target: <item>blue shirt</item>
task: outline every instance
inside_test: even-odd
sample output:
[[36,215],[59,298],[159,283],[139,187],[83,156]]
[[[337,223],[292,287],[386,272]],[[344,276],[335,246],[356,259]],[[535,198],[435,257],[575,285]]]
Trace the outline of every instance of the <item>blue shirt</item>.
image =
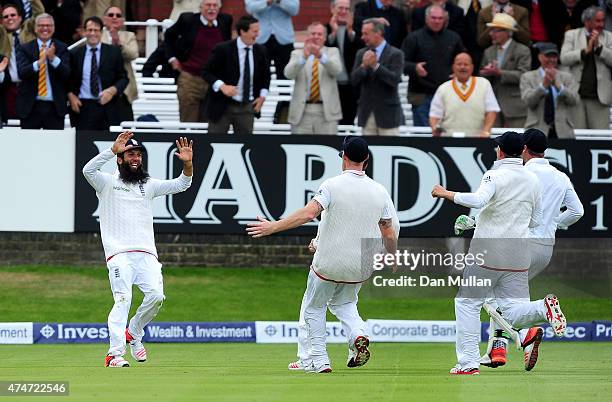
[[259,20],[260,28],[260,33],[256,43],[262,44],[267,42],[271,35],[274,35],[279,44],[284,45],[295,43],[295,37],[291,17],[298,14],[300,5],[299,0],[273,0],[272,5],[267,5],[267,0],[245,0],[245,5],[247,13],[251,14]]
[[[46,80],[47,96],[43,97],[39,96],[36,97],[37,100],[48,101],[53,101],[53,97],[52,88],[50,80],[49,68],[49,64],[55,68],[57,68],[61,62],[61,60],[59,57],[55,56],[52,62],[49,63],[49,59],[45,59],[47,73],[46,74]],[[33,63],[33,70],[37,72],[39,71],[38,60]],[[37,41],[39,51],[42,46],[43,42],[38,38]],[[45,48],[48,49],[51,44],[51,40],[47,40],[45,43]]]
[[[86,49],[84,61],[83,65],[82,78],[79,95],[79,99],[99,99],[99,94],[92,94],[90,85],[91,67],[91,61],[93,53],[91,50],[93,48],[89,45],[86,45]],[[94,47],[98,50],[95,53],[97,64],[99,70],[100,64],[101,43]],[[100,78],[98,73],[98,85],[101,92],[103,90]]]
[[379,60],[384,49],[387,44],[386,40],[383,40],[375,49],[377,61],[379,61]]

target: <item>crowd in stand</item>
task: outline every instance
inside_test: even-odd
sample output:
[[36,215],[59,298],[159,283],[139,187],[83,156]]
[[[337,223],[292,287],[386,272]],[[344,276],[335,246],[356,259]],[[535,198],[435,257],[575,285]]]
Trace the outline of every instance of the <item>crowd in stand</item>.
[[[180,120],[184,122],[209,122],[209,132],[226,133],[231,126],[235,133],[250,133],[269,91],[272,61],[277,79],[295,80],[286,118],[294,134],[336,133],[338,124],[357,124],[368,135],[397,135],[405,120],[398,90],[403,75],[408,75],[408,102],[412,107],[414,126],[430,126],[434,137],[460,132],[468,136],[488,137],[492,127],[539,128],[552,138],[574,138],[574,129],[609,129],[612,78],[612,1],[604,0],[331,0],[329,19],[308,25],[303,48],[294,49],[295,35],[292,18],[300,13],[300,0],[244,0],[244,16],[234,23],[232,16],[222,12],[221,0],[178,1],[171,16],[177,21],[165,33],[163,42],[143,66],[142,76],[153,76],[161,64],[160,76],[176,78]],[[137,95],[136,82],[131,63],[139,54],[134,33],[124,30],[124,1],[78,1],[16,0],[3,3],[0,36],[1,119],[18,118],[23,128],[61,129],[66,112],[77,129],[103,129],[134,118],[131,105]],[[80,35],[86,38],[86,44],[67,49]]]

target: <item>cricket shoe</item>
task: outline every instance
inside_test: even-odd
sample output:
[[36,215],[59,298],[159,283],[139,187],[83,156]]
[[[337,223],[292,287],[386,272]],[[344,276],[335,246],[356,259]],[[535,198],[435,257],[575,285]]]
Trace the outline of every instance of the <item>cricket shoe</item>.
[[146,350],[144,346],[141,341],[136,340],[129,332],[127,327],[125,333],[126,337],[126,341],[129,345],[131,354],[134,359],[139,362],[145,362],[147,359],[147,355]]
[[496,368],[505,365],[507,361],[506,359],[507,353],[507,347],[508,339],[501,337],[497,337],[493,339],[493,343],[492,348],[490,353],[486,355],[481,357],[480,364],[492,368]]
[[543,337],[543,328],[539,327],[531,327],[521,345],[524,351],[524,356],[525,370],[530,371],[535,367],[538,357],[539,347]]
[[318,367],[315,367],[313,362],[311,365],[304,368],[304,372],[305,371],[309,373],[331,373],[332,371],[330,364],[325,364]]
[[117,356],[107,355],[105,359],[105,367],[129,367],[129,364],[127,360],[126,360],[121,356]]
[[291,371],[306,370],[307,365],[304,364],[301,360],[297,360],[297,361],[289,363],[288,368]]
[[369,360],[371,355],[368,349],[369,343],[369,339],[364,336],[358,336],[355,340],[353,345],[354,347],[350,349],[350,354],[349,358],[347,362],[347,367],[351,368],[358,367],[365,365]]
[[550,324],[553,329],[556,336],[559,337],[563,337],[566,331],[567,323],[566,319],[560,308],[559,299],[553,294],[548,294],[544,299],[545,305],[547,310],[546,314],[546,318]]
[[475,368],[461,369],[459,365],[454,366],[456,367],[451,368],[450,373],[450,374],[455,375],[479,375],[481,371],[477,368]]

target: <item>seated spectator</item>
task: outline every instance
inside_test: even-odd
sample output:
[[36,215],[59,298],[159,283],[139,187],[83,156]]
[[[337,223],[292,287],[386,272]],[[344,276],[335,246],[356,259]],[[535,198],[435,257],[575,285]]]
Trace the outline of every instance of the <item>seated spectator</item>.
[[123,10],[126,10],[126,0],[79,0],[83,3],[83,8],[82,17],[83,21],[87,20],[90,16],[95,16],[99,17],[104,15],[105,12],[109,7],[114,6],[118,7]]
[[351,84],[359,89],[360,95],[358,106],[358,124],[362,129],[363,135],[378,135],[395,136],[399,135],[399,126],[404,124],[405,120],[398,93],[398,86],[402,79],[403,63],[403,55],[401,51],[388,43],[384,40],[385,25],[378,17],[363,21],[361,32],[362,39],[366,47],[358,51],[351,75]]
[[565,33],[565,38],[561,52],[561,62],[564,67],[568,67],[574,79],[579,85],[578,94],[581,96],[576,109],[575,128],[582,129],[610,129],[610,107],[612,100],[612,82],[610,69],[612,65],[612,33],[604,29],[605,19],[605,11],[597,7],[590,7],[583,12],[582,19],[585,27],[572,30]]
[[520,81],[521,97],[528,107],[526,128],[536,128],[544,132],[548,138],[574,138],[574,126],[572,121],[575,106],[579,100],[578,89],[578,82],[569,73],[558,70],[559,53],[556,44],[544,42],[537,45],[540,68],[523,74]]
[[232,17],[228,14],[220,13],[221,0],[202,0],[200,13],[185,13],[180,16],[177,22],[168,29],[165,34],[165,46],[167,60],[179,74],[177,81],[177,94],[179,105],[180,122],[202,122],[206,121],[204,114],[204,100],[209,90],[209,86],[202,76],[204,66],[208,60],[213,49],[217,44],[231,39]]
[[400,48],[404,39],[407,34],[407,22],[402,11],[396,7],[392,5],[393,0],[368,0],[355,5],[354,26],[356,32],[361,32],[362,26],[365,20],[378,17],[384,18],[389,23],[384,28],[384,40],[393,47]]
[[427,127],[429,123],[429,112],[431,101],[437,88],[449,78],[455,56],[465,50],[458,34],[445,28],[448,14],[445,10],[438,6],[429,6],[426,10],[426,26],[411,33],[406,39],[402,47],[404,55],[404,73],[409,76],[408,101],[412,105],[413,119],[414,125]]
[[70,45],[80,39],[80,34],[79,29],[81,25],[82,8],[80,0],[43,0],[44,7],[45,11],[53,16],[56,24],[55,38],[69,45]]
[[506,13],[513,17],[517,24],[517,30],[513,37],[517,41],[525,45],[529,46],[531,37],[529,21],[529,12],[526,8],[519,5],[516,1],[502,0],[495,0],[489,7],[482,8],[478,14],[477,25],[477,41],[480,47],[484,49],[491,45],[491,38],[487,31],[487,23],[491,22],[495,14],[500,13]]
[[466,53],[460,53],[455,58],[452,68],[454,78],[442,84],[437,90],[432,100],[430,112],[430,125],[433,136],[450,136],[454,133],[461,132],[470,137],[489,137],[491,128],[496,120],[496,116],[500,109],[489,81],[485,78],[472,76],[474,67],[470,56]]
[[500,127],[523,128],[527,112],[525,104],[520,98],[520,90],[519,85],[521,75],[531,69],[531,53],[528,47],[513,40],[512,35],[516,30],[516,22],[509,14],[497,13],[492,22],[487,24],[493,44],[485,50],[480,75],[489,79],[501,109],[494,126]]
[[256,43],[259,32],[259,25],[258,20],[250,16],[242,16],[236,25],[238,37],[231,41],[224,42],[215,46],[207,64],[204,68],[204,78],[211,87],[205,102],[205,116],[209,119],[208,132],[212,134],[227,134],[231,125],[235,134],[253,134],[254,117],[259,117],[262,105],[269,91],[270,77],[270,66],[264,46]]
[[178,71],[174,70],[167,60],[166,56],[165,43],[161,41],[158,46],[149,56],[143,65],[141,73],[143,77],[154,77],[154,74],[157,70],[158,66],[163,66],[158,73],[159,78],[172,78],[176,79],[178,76]]
[[21,81],[19,86],[16,107],[18,116],[21,120],[21,127],[25,129],[47,129],[60,130],[64,128],[64,118],[67,111],[66,90],[65,84],[71,73],[69,53],[65,44],[57,40],[51,40],[54,32],[54,19],[48,14],[44,13],[35,17],[35,27],[37,39],[17,46],[17,59]]
[[0,96],[3,100],[1,107],[0,114],[3,122],[17,118],[16,105],[18,86],[21,80],[18,73],[17,54],[16,49],[20,43],[26,43],[36,39],[35,26],[35,17],[44,12],[44,8],[40,0],[32,0],[31,4],[33,16],[26,20],[22,18],[22,11],[15,5],[7,4],[2,9],[2,19],[0,27],[0,55],[6,56],[10,61],[3,80],[0,80]]
[[332,16],[329,23],[326,26],[328,34],[325,45],[329,47],[337,47],[340,53],[342,69],[337,77],[338,87],[342,111],[342,118],[339,124],[353,125],[356,115],[358,94],[353,88],[350,82],[350,76],[354,63],[356,53],[359,48],[363,47],[363,43],[360,39],[360,33],[356,33],[353,27],[353,15],[350,10],[350,0],[332,0]]
[[464,38],[466,33],[463,9],[452,2],[447,0],[429,0],[430,4],[413,10],[411,27],[413,31],[425,27],[425,9],[431,5],[441,6],[448,14],[448,19],[446,28],[457,33],[462,39]]
[[121,116],[120,117],[121,121],[134,121],[132,103],[138,97],[138,93],[136,79],[131,63],[134,60],[139,56],[138,48],[135,33],[123,30],[125,21],[122,10],[118,7],[112,6],[106,10],[103,19],[104,25],[101,42],[106,44],[110,44],[119,48],[121,52],[124,62],[124,67],[127,73],[129,82],[124,92],[116,97]]
[[103,23],[101,19],[94,16],[85,20],[84,27],[86,44],[71,51],[71,74],[68,97],[71,109],[71,121],[78,130],[107,130],[112,125],[118,125],[121,121],[121,112],[118,99],[128,85],[128,79],[120,49],[115,46],[101,43]]
[[342,68],[340,54],[337,48],[329,48],[324,45],[326,34],[326,30],[323,24],[316,22],[309,25],[303,49],[293,50],[290,61],[285,68],[285,77],[295,80],[289,111],[288,121],[291,125],[292,134],[328,134],[337,135],[338,121],[342,118],[342,113],[336,79]]
[[292,52],[294,48],[295,36],[293,25],[291,17],[298,16],[300,5],[300,0],[245,0],[245,4],[247,13],[252,14],[259,22],[261,31],[257,40],[257,44],[263,44],[267,50],[267,56],[269,60],[273,60],[275,68],[277,79],[285,79],[284,73],[284,69],[289,61]]

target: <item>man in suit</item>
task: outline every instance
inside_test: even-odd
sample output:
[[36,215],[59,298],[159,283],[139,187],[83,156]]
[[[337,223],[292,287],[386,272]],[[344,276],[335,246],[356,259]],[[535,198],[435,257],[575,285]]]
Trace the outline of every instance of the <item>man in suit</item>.
[[292,134],[337,134],[337,126],[342,114],[336,78],[341,70],[342,66],[338,49],[325,47],[326,30],[323,24],[316,22],[309,25],[303,49],[294,50],[284,72],[287,79],[295,79],[295,83],[289,109],[288,121],[291,125]]
[[269,91],[270,77],[270,67],[265,47],[256,43],[259,32],[259,24],[256,18],[243,15],[235,26],[239,37],[234,40],[218,44],[213,50],[208,62],[204,68],[204,77],[212,89],[207,95],[205,102],[205,110],[206,116],[209,120],[208,133],[227,133],[231,124],[235,134],[251,134],[253,130],[254,117],[259,114],[264,101]]
[[87,45],[71,50],[71,67],[72,71],[68,96],[72,112],[71,119],[74,126],[79,130],[107,130],[109,126],[119,124],[121,120],[121,112],[118,99],[128,85],[128,79],[120,49],[115,46],[101,43],[103,21],[99,18],[94,16],[85,20],[84,27]]
[[579,84],[570,73],[558,70],[559,55],[557,46],[551,42],[538,43],[540,68],[523,74],[520,80],[521,98],[528,106],[526,128],[536,128],[544,132],[550,138],[574,138],[574,126],[572,122],[575,106],[579,101],[578,88]]
[[0,95],[4,100],[0,114],[4,123],[8,118],[13,119],[17,118],[16,107],[16,102],[19,82],[21,81],[19,77],[17,59],[15,50],[20,43],[26,43],[36,39],[35,28],[35,17],[44,12],[44,8],[40,0],[32,0],[32,17],[26,20],[23,19],[20,9],[15,5],[8,4],[2,7],[2,19],[0,27],[0,54],[8,58],[9,62],[4,79],[0,81]]
[[481,48],[485,49],[491,45],[491,38],[487,30],[487,23],[492,22],[494,15],[498,13],[506,13],[513,17],[517,24],[517,30],[514,36],[515,40],[525,45],[529,46],[531,36],[529,20],[529,13],[527,9],[519,5],[514,1],[504,0],[495,0],[490,6],[482,8],[478,13],[477,24],[477,42]]
[[525,104],[521,101],[519,84],[521,75],[531,69],[531,53],[528,47],[513,40],[512,35],[516,30],[516,22],[510,15],[503,13],[497,13],[492,22],[487,24],[493,44],[485,50],[480,75],[489,79],[501,109],[494,126],[502,127],[523,128],[527,112]]
[[339,123],[349,125],[354,124],[357,108],[357,102],[358,94],[353,88],[350,82],[350,76],[357,51],[363,44],[359,37],[360,35],[353,28],[354,19],[350,9],[350,0],[332,0],[332,16],[329,22],[326,26],[328,34],[325,46],[338,48],[341,57],[342,71],[337,75],[338,88],[342,111],[342,118]]
[[363,23],[368,19],[378,17],[384,18],[389,23],[384,25],[384,39],[392,46],[397,48],[401,47],[403,41],[407,34],[407,22],[402,11],[393,5],[393,0],[369,0],[355,5],[355,21],[354,25],[357,32],[361,32]]
[[136,79],[131,63],[134,60],[139,56],[138,48],[135,33],[123,30],[125,20],[121,8],[112,5],[105,13],[103,18],[104,24],[101,42],[118,47],[121,51],[124,62],[124,67],[128,75],[129,83],[123,94],[118,95],[118,102],[121,113],[121,121],[133,121],[134,119],[132,104],[138,95]]
[[362,27],[362,39],[367,47],[358,51],[351,76],[351,83],[360,89],[360,97],[358,107],[358,125],[363,128],[363,135],[399,135],[399,126],[404,124],[405,120],[398,94],[398,87],[402,77],[403,65],[403,52],[391,45],[384,39],[385,25],[378,17],[364,20]]
[[35,22],[36,40],[20,45],[17,49],[17,58],[21,82],[19,86],[16,107],[18,116],[21,120],[21,127],[27,129],[51,129],[60,130],[64,128],[64,117],[67,111],[65,83],[69,77],[71,72],[68,49],[66,45],[59,41],[51,40],[54,30],[54,21],[51,15],[44,13],[36,17]]
[[231,39],[232,16],[220,12],[221,0],[202,0],[199,13],[185,13],[180,16],[177,22],[165,32],[165,42],[166,56],[168,61],[176,71],[180,72],[177,81],[177,95],[179,102],[179,113],[181,122],[202,122],[206,121],[204,113],[204,100],[209,90],[209,86],[202,76],[203,69],[208,60],[213,49],[217,44]]
[[584,27],[568,31],[565,35],[565,39],[561,51],[561,64],[570,69],[575,81],[579,83],[579,90],[580,100],[576,108],[575,127],[581,129],[609,129],[610,114],[609,109],[612,102],[612,81],[611,77],[612,59],[612,33],[604,29],[605,19],[605,11],[597,7],[589,7],[583,12],[582,19]]

